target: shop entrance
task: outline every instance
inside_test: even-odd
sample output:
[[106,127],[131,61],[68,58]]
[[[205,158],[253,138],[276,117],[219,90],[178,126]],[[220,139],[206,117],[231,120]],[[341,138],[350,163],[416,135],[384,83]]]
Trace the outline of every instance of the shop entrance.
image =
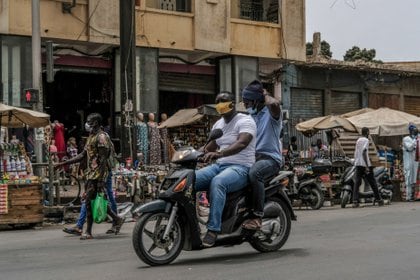
[[54,83],[44,83],[44,102],[45,110],[51,117],[51,121],[57,120],[65,125],[65,135],[66,139],[71,136],[76,137],[78,141],[84,132],[84,123],[87,117],[90,113],[97,112],[101,114],[104,121],[103,125],[107,125],[106,121],[111,115],[111,76],[108,74],[77,73],[73,72],[60,71],[56,73]]

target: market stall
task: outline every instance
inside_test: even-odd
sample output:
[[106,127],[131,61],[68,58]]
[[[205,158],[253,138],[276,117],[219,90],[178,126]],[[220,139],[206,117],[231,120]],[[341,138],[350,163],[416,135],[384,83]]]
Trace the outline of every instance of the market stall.
[[[325,156],[331,160],[332,166],[331,172],[320,177],[324,184],[327,188],[329,197],[331,199],[337,196],[341,192],[340,179],[343,172],[350,164],[346,158],[353,157],[355,143],[358,137],[357,127],[347,119],[347,116],[356,116],[363,113],[373,111],[373,109],[367,108],[357,110],[341,115],[330,115],[313,118],[299,123],[296,126],[296,130],[300,132],[307,137],[311,137],[320,131],[324,132],[328,141],[328,152]],[[313,158],[312,150],[308,149],[299,151],[299,156],[296,162],[300,163],[306,168],[311,169],[311,165]],[[376,148],[371,140],[370,154],[374,161],[378,158]]]
[[[39,178],[33,175],[31,163],[29,158],[22,143],[13,138],[10,142],[0,142],[0,225],[10,225],[25,224],[34,225],[42,223],[43,219],[42,192],[42,188]],[[8,128],[21,128],[26,125],[30,127],[41,127],[49,124],[49,115],[39,112],[17,107],[10,106],[0,103],[0,126]],[[0,139],[3,139],[1,135]]]
[[396,190],[396,194],[402,199],[405,200],[405,189],[404,176],[401,153],[401,148],[402,138],[406,135],[408,135],[408,128],[409,124],[413,124],[420,128],[420,117],[404,112],[383,107],[378,109],[355,116],[349,117],[348,120],[356,126],[359,131],[363,127],[368,127],[371,133],[374,137],[378,145],[379,149],[380,163],[389,169],[391,178],[394,184],[400,187]]

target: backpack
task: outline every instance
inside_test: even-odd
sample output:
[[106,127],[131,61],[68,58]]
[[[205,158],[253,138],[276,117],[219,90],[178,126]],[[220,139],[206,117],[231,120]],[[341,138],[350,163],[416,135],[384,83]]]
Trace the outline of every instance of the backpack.
[[[110,150],[109,155],[107,160],[107,164],[108,170],[110,170],[114,169],[117,164],[119,164],[118,160],[117,159],[115,150],[113,142],[111,140],[110,136],[104,131],[102,131],[103,132],[100,132],[107,136],[107,140],[110,144]],[[95,140],[96,142],[97,143],[98,143],[98,139],[97,138],[99,135],[99,133],[98,133]]]
[[109,136],[106,132],[104,132],[107,136],[108,140],[110,144],[110,153],[108,158],[107,163],[109,170],[110,170],[114,169],[117,164],[119,164],[116,154],[114,145]]

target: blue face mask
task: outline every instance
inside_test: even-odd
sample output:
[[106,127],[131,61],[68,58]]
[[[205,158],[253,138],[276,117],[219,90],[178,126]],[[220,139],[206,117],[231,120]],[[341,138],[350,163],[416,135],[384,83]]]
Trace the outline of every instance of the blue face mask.
[[250,107],[246,109],[248,113],[248,114],[253,115],[257,114],[257,108],[255,107]]

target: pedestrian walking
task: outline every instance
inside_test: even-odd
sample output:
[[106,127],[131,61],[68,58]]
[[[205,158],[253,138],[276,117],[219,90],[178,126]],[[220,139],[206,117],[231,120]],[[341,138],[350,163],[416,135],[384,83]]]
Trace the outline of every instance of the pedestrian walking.
[[353,188],[353,208],[359,207],[359,188],[361,184],[363,178],[365,177],[370,185],[374,194],[375,200],[379,206],[383,206],[384,202],[381,197],[379,193],[375,178],[374,179],[373,168],[368,154],[369,146],[369,129],[366,127],[362,127],[362,137],[358,138],[355,146],[354,159],[355,160],[354,164],[356,168],[355,181]]

